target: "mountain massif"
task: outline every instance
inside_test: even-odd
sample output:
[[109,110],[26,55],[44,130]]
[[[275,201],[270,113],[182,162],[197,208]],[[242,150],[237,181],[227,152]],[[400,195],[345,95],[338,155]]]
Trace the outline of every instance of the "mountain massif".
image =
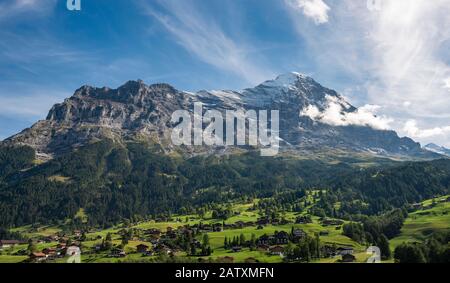
[[[448,195],[450,183],[450,161],[441,155],[422,149],[419,144],[408,138],[400,138],[394,131],[386,130],[369,121],[378,117],[364,115],[365,119],[355,119],[361,112],[336,92],[322,86],[311,78],[297,73],[289,73],[244,91],[201,91],[194,93],[180,91],[166,84],[145,85],[142,81],[131,81],[116,89],[83,86],[74,95],[51,109],[46,119],[2,142],[0,148],[0,227],[12,227],[36,223],[62,223],[68,219],[73,219],[82,211],[88,218],[88,225],[108,227],[124,219],[135,219],[165,217],[174,213],[194,213],[214,207],[218,209],[230,201],[276,197],[289,199],[278,205],[288,210],[295,206],[297,194],[304,195],[304,190],[323,188],[329,193],[311,211],[321,215],[351,219],[351,215],[376,215],[439,195]],[[248,146],[225,147],[189,146],[174,146],[171,141],[171,132],[175,125],[170,118],[177,109],[191,111],[195,102],[202,102],[204,110],[213,109],[222,112],[229,110],[279,110],[280,154],[272,157],[260,156],[256,148]],[[339,119],[333,122],[328,116],[331,108]]]
[[379,129],[365,122],[353,123],[333,123],[318,119],[306,112],[312,109],[316,114],[324,112],[332,107],[337,108],[337,115],[357,115],[358,109],[351,105],[338,93],[322,86],[311,78],[297,73],[288,73],[249,89],[241,91],[201,91],[194,93],[180,91],[167,84],[146,85],[141,81],[130,81],[116,89],[84,86],[76,91],[74,95],[51,109],[46,120],[40,121],[30,128],[4,141],[3,145],[26,145],[35,149],[39,158],[46,160],[71,151],[76,148],[106,138],[121,143],[132,140],[145,140],[157,145],[166,153],[177,151],[186,154],[206,152],[222,153],[231,150],[220,148],[177,148],[171,144],[171,132],[175,124],[171,122],[171,115],[177,110],[192,110],[195,102],[201,102],[205,111],[209,109],[217,110],[223,113],[227,110],[278,110],[280,118],[279,128],[280,146],[282,151],[297,155],[311,155],[312,153],[338,149],[349,152],[361,152],[374,155],[412,159],[417,158],[435,158],[439,155],[421,149],[419,144],[408,138],[400,138],[394,131]]

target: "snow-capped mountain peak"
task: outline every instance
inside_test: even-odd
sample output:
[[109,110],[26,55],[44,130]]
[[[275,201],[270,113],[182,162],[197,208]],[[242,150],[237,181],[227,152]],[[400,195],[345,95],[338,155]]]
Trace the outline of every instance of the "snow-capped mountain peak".
[[450,149],[446,148],[442,146],[437,145],[433,143],[429,143],[431,144],[427,144],[424,148],[425,149],[432,152],[448,156],[450,156]]
[[[395,132],[379,130],[366,124],[349,123],[347,119],[342,123],[333,123],[323,118],[332,104],[338,110],[336,115],[345,117],[358,110],[335,91],[324,87],[310,77],[297,73],[287,73],[279,76],[258,86],[240,91],[225,90],[219,91],[201,91],[194,93],[180,91],[169,85],[163,83],[146,85],[141,81],[131,81],[116,89],[88,87],[83,87],[76,91],[74,95],[51,109],[46,120],[40,121],[31,127],[1,143],[7,145],[27,145],[35,149],[41,156],[52,157],[66,152],[95,140],[108,139],[121,142],[145,138],[160,145],[167,153],[176,149],[170,141],[174,125],[171,121],[172,114],[179,110],[192,111],[195,103],[202,103],[205,110],[216,110],[222,113],[227,111],[272,110],[279,110],[279,131],[282,149],[303,151],[337,149],[367,152],[375,151],[387,155],[414,157],[436,156],[428,151],[422,150],[419,144],[408,138],[399,138]],[[182,149],[190,153],[194,148]],[[313,108],[316,114],[307,112]],[[325,114],[317,118],[317,113]],[[208,153],[210,149],[204,148]]]
[[262,84],[263,86],[272,87],[292,87],[296,85],[299,81],[307,79],[307,76],[303,74],[296,72],[290,72],[278,76],[276,79],[267,81]]

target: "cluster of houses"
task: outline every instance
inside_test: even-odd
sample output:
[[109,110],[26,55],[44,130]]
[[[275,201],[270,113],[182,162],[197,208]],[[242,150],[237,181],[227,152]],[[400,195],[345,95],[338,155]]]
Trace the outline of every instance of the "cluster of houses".
[[115,247],[116,248],[111,249],[110,254],[109,252],[109,257],[119,258],[123,258],[127,256],[126,252],[123,249]]
[[[140,231],[143,236],[137,240],[139,240],[151,243],[153,247],[151,251],[149,246],[145,246],[145,245],[138,247],[138,252],[146,255],[150,255],[162,253],[173,254],[179,251],[176,246],[169,244],[182,235],[198,235],[199,233],[220,232],[226,229],[242,229],[248,227],[254,227],[258,225],[258,229],[262,229],[264,225],[274,224],[283,225],[290,223],[289,221],[276,219],[272,220],[265,218],[259,218],[256,222],[248,221],[249,222],[240,221],[230,224],[222,223],[206,224],[200,223],[192,225],[187,225],[181,226],[175,229],[168,226],[165,232],[155,228],[145,229]],[[285,232],[278,232],[272,236],[268,236],[267,243],[275,244],[287,244],[290,238],[289,234]],[[306,236],[306,233],[300,229],[295,229],[293,242],[297,242],[301,238]],[[191,237],[193,242],[189,243],[197,248],[201,248],[201,244],[195,237]],[[125,256],[123,251],[116,251],[110,255],[116,257],[123,257]],[[242,249],[239,247],[233,247],[233,251],[237,252]]]
[[349,263],[350,262],[355,262],[357,258],[353,255],[354,253],[354,249],[353,247],[343,246],[339,247],[328,245],[324,245],[321,249],[321,254],[326,258],[342,256],[341,262]]
[[[321,248],[322,256],[326,258],[335,257],[341,256],[343,258],[339,261],[346,263],[355,262],[357,258],[353,255],[355,250],[351,247],[341,247],[337,248],[326,245],[327,246],[325,246]],[[266,250],[265,247],[263,250],[268,252],[271,256],[272,255],[284,256],[286,250],[283,246],[277,245],[276,246],[270,247]]]
[[[53,247],[48,247],[41,250],[30,253],[26,248],[18,250],[14,255],[23,256],[29,256],[29,262],[41,262],[63,258],[67,255],[71,253],[75,250],[80,251],[81,242],[79,241],[82,234],[82,231],[76,230],[71,238],[64,234],[56,234],[47,236],[34,240],[34,244],[43,244],[58,243]],[[12,240],[0,240],[0,251],[15,247],[19,245],[26,245],[30,242],[26,241]],[[75,240],[72,243],[71,240]]]
[[308,215],[304,215],[306,216],[298,216],[296,219],[295,223],[298,224],[308,224],[313,222],[311,217]]
[[[181,226],[176,229],[169,227],[168,226],[165,232],[155,228],[147,229],[140,230],[142,236],[135,239],[138,240],[149,243],[149,246],[143,243],[136,246],[136,252],[141,254],[144,256],[152,256],[156,254],[161,254],[172,255],[182,250],[181,248],[174,244],[174,240],[180,236],[189,234],[193,235],[198,232],[200,228],[187,225],[185,226]],[[109,257],[122,258],[127,256],[126,252],[122,249],[115,247],[110,252]],[[193,244],[196,248],[200,248],[201,244],[198,240],[193,237],[190,244]],[[101,250],[101,245],[98,245],[94,248],[97,250]]]
[[[167,227],[166,232],[155,228],[145,229],[133,229],[137,232],[133,239],[144,242],[136,247],[136,252],[146,256],[152,256],[156,254],[162,254],[173,255],[182,250],[179,239],[190,239],[189,247],[193,246],[199,249],[203,246],[195,237],[201,233],[220,232],[226,229],[242,229],[248,227],[257,227],[257,229],[263,229],[265,225],[307,224],[312,223],[311,216],[298,216],[295,221],[291,221],[284,219],[272,219],[268,217],[264,217],[260,218],[255,221],[238,221],[234,223],[218,223],[208,224],[200,223],[193,225],[186,225],[175,228]],[[81,241],[85,240],[86,236],[82,231],[77,230],[69,237],[62,234],[52,235],[39,239],[37,243],[53,243],[58,242],[57,246],[50,248],[46,248],[41,251],[30,254],[30,260],[34,262],[40,262],[65,257],[68,250],[73,247],[77,248],[81,246]],[[288,233],[284,231],[277,231],[272,235],[262,235],[256,241],[256,249],[269,254],[283,256],[285,252],[283,245],[287,245],[289,242],[298,243],[303,239],[307,237],[307,233],[301,229],[297,228]],[[353,248],[336,248],[329,246],[324,246],[322,249],[322,254],[327,257],[342,256],[344,262],[350,262],[354,261]],[[114,247],[109,250],[109,257],[122,258],[128,256],[122,248]],[[0,240],[0,251],[19,244],[27,244],[19,241],[7,240]],[[338,226],[344,223],[341,219],[320,219],[322,226]],[[104,249],[102,245],[98,244],[90,251],[97,253]],[[243,249],[239,246],[235,246],[230,249],[234,252],[239,252]],[[221,259],[225,262],[233,262],[233,257],[225,257]],[[119,235],[124,235],[128,231],[124,229],[118,232]],[[327,236],[329,231],[321,231],[320,236]],[[75,242],[69,247],[65,246],[73,241]],[[28,251],[24,250],[23,253],[28,255]],[[102,239],[100,236],[96,239]]]
[[[293,229],[291,233],[288,233],[284,231],[276,231],[273,235],[269,235],[265,234],[259,237],[256,241],[256,248],[258,251],[268,253],[269,255],[284,256],[286,251],[285,246],[290,242],[297,243],[308,236],[306,232],[301,229]],[[352,247],[338,247],[329,245],[325,245],[321,247],[321,255],[327,258],[332,257],[342,256],[341,262],[353,262],[357,259],[353,256],[354,250]],[[232,252],[240,252],[243,248],[238,246],[231,248]],[[322,231],[321,234],[324,235],[328,235],[328,231]]]
[[284,245],[289,243],[289,241],[292,241],[293,243],[297,243],[301,240],[307,237],[307,233],[301,229],[296,228],[298,229],[293,229],[291,235],[288,233],[284,231],[279,231],[281,232],[276,231],[273,235],[269,236],[268,235],[264,235],[258,238],[257,243],[259,245],[263,244],[266,245],[274,245],[279,244]]
[[[218,232],[228,229],[242,229],[246,227],[254,227],[257,225],[258,229],[262,229],[264,225],[283,225],[291,223],[285,219],[277,220],[279,219],[260,218],[254,222],[250,221],[246,222],[240,221],[230,224],[222,223],[206,224],[200,223],[192,225],[186,225],[175,228],[168,227],[164,232],[156,228],[144,229],[138,229],[140,237],[137,240],[150,243],[151,245],[140,244],[136,248],[137,252],[145,256],[151,256],[155,254],[163,254],[172,255],[182,250],[182,248],[174,244],[174,240],[190,234],[191,242],[189,246],[194,246],[201,249],[201,243],[197,240],[195,236],[201,233]],[[256,248],[260,251],[266,252],[272,255],[283,255],[284,251],[283,246],[290,242],[297,243],[307,236],[307,233],[301,229],[297,228],[288,233],[284,231],[277,231],[272,235],[263,235],[256,240]],[[329,219],[322,219],[323,226],[338,225],[342,225],[344,221]],[[110,257],[126,257],[125,251],[121,249],[115,248],[110,253]],[[299,216],[294,223],[299,223],[304,224],[312,222],[310,217],[306,216]],[[230,248],[232,252],[241,252],[242,246],[234,246]],[[332,256],[338,255],[340,251],[331,251],[324,254]],[[321,231],[320,236],[327,236],[329,231]]]
[[[259,237],[256,241],[256,249],[262,252],[266,252],[271,255],[276,255],[283,256],[285,248],[281,245],[287,245],[290,241],[295,242],[299,242],[301,239],[306,237],[307,235],[303,230],[299,229],[295,229],[292,231],[292,235],[284,231],[276,231],[273,235],[269,235],[265,234]],[[232,252],[240,252],[243,248],[239,246],[231,247]]]
[[[265,234],[266,235],[263,235],[257,239],[257,246],[259,247],[269,245],[284,245],[289,243],[290,236],[287,232],[283,231],[279,232],[275,232],[274,235],[269,236]],[[306,237],[306,233],[299,229],[294,230],[297,234],[296,238],[301,239],[299,238]]]
[[[50,259],[54,259],[61,256],[63,257],[66,253],[66,249],[65,244],[59,244],[57,248],[48,248],[44,249],[40,252],[32,252],[31,254],[25,249],[20,250],[15,253],[17,255],[29,255],[30,262],[41,262]],[[21,245],[27,244],[27,241],[9,240],[0,240],[0,251],[6,250]]]
[[81,253],[80,243],[72,244],[69,246],[65,243],[63,242],[59,242],[56,247],[46,248],[45,248],[40,252],[32,252],[30,255],[29,260],[32,262],[40,262],[59,259],[59,258],[63,258],[67,256],[80,255]]
[[216,232],[220,232],[227,229],[233,229],[233,230],[246,228],[247,227],[253,227],[257,226],[261,229],[267,225],[284,225],[291,224],[294,222],[284,219],[272,219],[263,217],[254,222],[252,221],[243,222],[245,221],[238,221],[234,223],[225,223],[203,224],[201,223],[190,226],[184,226],[192,229],[196,229],[199,233]]

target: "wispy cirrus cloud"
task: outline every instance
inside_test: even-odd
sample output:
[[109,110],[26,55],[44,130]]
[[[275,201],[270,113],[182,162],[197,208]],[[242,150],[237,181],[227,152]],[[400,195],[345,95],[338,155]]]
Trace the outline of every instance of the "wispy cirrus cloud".
[[328,14],[330,7],[322,0],[285,0],[286,3],[292,8],[297,11],[300,11],[305,16],[311,19],[318,25],[323,24],[328,22],[329,18]]
[[242,38],[235,38],[225,33],[225,32],[214,19],[213,15],[206,15],[201,13],[197,10],[194,2],[190,1],[178,1],[166,0],[157,2],[164,11],[158,11],[144,2],[141,2],[147,14],[158,21],[176,39],[177,43],[204,62],[217,68],[233,74],[242,78],[248,82],[254,84],[262,82],[274,75],[268,68],[256,60],[254,58],[255,47],[249,42]]
[[[333,76],[347,77],[349,81],[345,94],[361,104],[376,104],[382,106],[380,112],[395,119],[392,125],[401,135],[407,135],[425,143],[435,141],[450,146],[450,136],[438,130],[429,131],[426,129],[444,129],[448,126],[450,102],[449,98],[450,92],[450,58],[447,51],[450,47],[450,6],[448,0],[429,1],[425,0],[377,0],[378,6],[374,8],[367,1],[339,0],[326,0],[333,15],[333,24],[317,26],[307,24],[304,19],[291,12],[292,22],[300,37],[306,43],[308,58],[314,58],[316,72]],[[409,127],[404,127],[407,122],[414,119],[417,130],[409,123]]]
[[48,13],[56,4],[57,0],[4,0],[0,5],[0,21],[8,19],[13,18],[18,15],[31,12],[35,14],[37,13],[39,14]]
[[450,67],[448,63],[448,58],[443,57],[440,51],[444,48],[449,48],[450,32],[450,6],[448,1],[444,0],[429,1],[419,0],[400,0],[396,1],[381,1],[381,9],[373,14],[371,19],[372,27],[369,31],[367,39],[372,45],[370,51],[374,59],[370,64],[373,71],[374,82],[370,86],[369,93],[370,99],[381,101],[387,104],[401,105],[406,101],[410,102],[409,111],[415,115],[427,116],[440,113],[450,118],[450,114],[448,111],[450,90],[445,88],[445,83],[450,75]]

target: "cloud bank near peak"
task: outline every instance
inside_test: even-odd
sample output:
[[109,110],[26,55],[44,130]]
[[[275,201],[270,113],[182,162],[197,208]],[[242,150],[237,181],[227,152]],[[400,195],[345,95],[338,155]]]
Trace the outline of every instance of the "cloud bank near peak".
[[438,142],[450,146],[450,135],[443,135],[441,131],[411,131],[405,131],[407,121],[416,120],[419,129],[446,129],[450,116],[450,59],[448,51],[450,47],[450,9],[449,0],[437,0],[433,1],[421,0],[377,0],[377,5],[372,5],[367,1],[339,0],[327,0],[329,18],[334,22],[320,26],[308,25],[304,18],[291,12],[292,25],[297,29],[298,35],[307,47],[308,58],[314,58],[315,72],[323,76],[344,78],[349,81],[338,90],[346,94],[355,105],[374,104],[382,106],[379,112],[395,119],[391,126],[402,135],[407,135],[423,143]]
[[352,112],[345,111],[346,106],[342,104],[339,100],[333,97],[327,96],[327,103],[325,107],[322,111],[317,107],[313,105],[309,106],[300,113],[301,116],[308,117],[315,121],[334,126],[367,126],[379,130],[387,130],[392,129],[390,125],[394,120],[391,118],[384,116],[377,116],[376,114],[380,107],[376,105],[366,105],[357,109],[356,111]]

